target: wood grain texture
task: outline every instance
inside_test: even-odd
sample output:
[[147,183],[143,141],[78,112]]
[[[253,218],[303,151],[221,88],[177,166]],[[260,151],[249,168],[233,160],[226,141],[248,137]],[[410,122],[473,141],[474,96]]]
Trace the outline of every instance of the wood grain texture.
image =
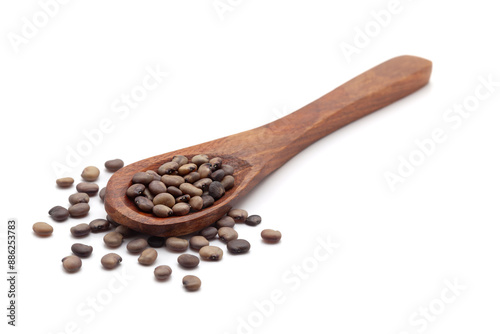
[[[142,160],[122,168],[112,176],[106,187],[105,208],[108,214],[119,223],[147,234],[161,236],[177,236],[192,233],[212,224],[230,210],[234,201],[246,194],[265,177],[288,161],[292,157],[317,140],[354,121],[410,94],[428,83],[432,69],[432,63],[425,59],[412,56],[401,56],[389,60],[361,74],[313,102],[287,116],[260,127],[240,133]],[[181,154],[190,158],[197,154],[206,154],[210,157],[220,156],[225,163],[232,165],[235,169],[235,186],[212,206],[198,212],[178,217],[160,218],[138,211],[135,205],[125,194],[126,190],[131,184],[132,177],[135,173],[151,169],[156,170],[162,164],[171,160],[173,156]]]

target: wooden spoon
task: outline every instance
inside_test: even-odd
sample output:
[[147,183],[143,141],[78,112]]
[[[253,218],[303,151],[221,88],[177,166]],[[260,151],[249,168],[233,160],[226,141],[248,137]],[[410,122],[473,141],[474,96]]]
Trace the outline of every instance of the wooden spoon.
[[[338,129],[419,89],[428,83],[433,63],[425,59],[412,56],[401,56],[389,60],[365,72],[311,103],[291,114],[270,123],[254,129],[193,146],[145,159],[122,168],[111,177],[106,187],[105,208],[110,217],[117,222],[133,229],[150,235],[163,236],[177,236],[192,233],[210,225],[220,218],[230,210],[234,201],[245,195],[264,178],[312,143]],[[125,195],[135,173],[148,170],[155,170],[176,155],[184,155],[189,158],[197,154],[206,154],[210,157],[221,157],[224,163],[234,167],[235,186],[211,206],[200,211],[183,216],[174,216],[166,218],[158,218],[151,214],[140,212],[132,201]]]

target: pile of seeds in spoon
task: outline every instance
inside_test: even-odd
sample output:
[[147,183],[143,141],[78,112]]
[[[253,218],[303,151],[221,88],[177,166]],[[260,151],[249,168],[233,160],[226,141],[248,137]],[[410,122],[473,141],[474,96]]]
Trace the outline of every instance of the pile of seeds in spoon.
[[[217,239],[224,244],[231,255],[243,254],[249,252],[251,245],[246,239],[240,239],[235,227],[239,222],[251,226],[258,226],[262,220],[259,215],[248,215],[247,211],[240,209],[231,209],[227,214],[213,224],[189,236],[173,237],[168,238],[144,235],[113,220],[108,216],[85,223],[75,224],[69,228],[69,234],[78,239],[88,238],[91,234],[106,233],[102,239],[107,248],[113,248],[117,251],[100,255],[101,266],[108,270],[116,269],[124,259],[117,253],[127,239],[126,252],[139,256],[136,261],[143,266],[151,266],[157,262],[158,252],[162,249],[166,252],[173,253],[181,270],[198,267],[200,263],[222,260],[224,251],[211,242]],[[202,209],[207,206],[196,206],[191,203],[194,197],[212,197],[214,201],[208,200],[212,204],[234,185],[233,170],[230,166],[222,164],[221,158],[208,159],[206,155],[197,155],[192,158],[190,163],[184,156],[176,156],[173,160],[177,165],[168,162],[161,166],[157,172],[147,171],[135,178],[134,183],[129,189],[135,186],[144,189],[132,197],[127,190],[127,196],[134,198],[143,197],[153,202],[152,213],[161,212],[163,208],[153,210],[160,205],[165,205],[174,214],[178,214],[175,205],[182,203],[189,205],[189,212]],[[70,205],[68,209],[62,206],[56,206],[49,210],[49,214],[55,222],[83,219],[90,212],[89,199],[97,194],[104,201],[106,188],[99,190],[99,186],[94,182],[98,179],[100,172],[96,166],[89,166],[84,169],[81,175],[83,181],[76,186],[77,192],[68,197]],[[70,250],[73,254],[62,257],[63,268],[70,273],[78,272],[87,258],[91,258],[94,250],[92,246],[82,242],[77,242],[72,245]],[[182,184],[189,184],[203,191],[191,194],[187,192],[174,198],[176,202],[168,201],[170,205],[154,203],[158,196],[168,197],[168,188],[172,186],[181,190],[187,188]],[[157,281],[167,281],[172,274],[172,267],[166,264],[160,264],[155,267],[153,274]],[[201,285],[201,280],[195,275],[185,275],[182,280],[182,284],[187,291],[197,291]],[[38,222],[33,225],[33,231],[40,237],[50,237],[54,231],[53,227],[45,222]],[[272,244],[281,241],[281,232],[265,228],[260,234],[265,243]],[[121,159],[106,161],[105,166],[110,173],[119,170],[124,164]],[[75,180],[69,176],[56,180],[57,185],[62,188],[71,188]],[[154,181],[162,182],[166,186],[167,192],[157,192],[152,199],[148,198],[148,190],[152,197],[155,191]],[[223,187],[222,195],[218,196],[209,187],[214,184],[220,183]],[[167,185],[175,175],[185,181],[177,185]],[[146,183],[136,182],[145,174],[152,175],[152,179]],[[176,199],[189,194],[187,201]],[[194,251],[196,255],[185,253],[189,250]],[[193,176],[193,171],[201,175],[195,180],[198,176]],[[192,170],[186,173],[183,168]],[[195,183],[208,178],[202,183]],[[168,166],[177,168],[170,170]]]
[[224,195],[226,191],[232,188],[235,180],[233,176],[234,170],[232,166],[224,164],[220,157],[209,158],[206,154],[199,154],[192,157],[191,162],[184,155],[175,155],[172,160],[160,166],[157,171],[150,170],[136,173],[132,179],[132,185],[128,188],[126,193],[135,203],[139,210],[153,214],[158,217],[164,218],[174,215],[180,216],[203,209],[210,206]]

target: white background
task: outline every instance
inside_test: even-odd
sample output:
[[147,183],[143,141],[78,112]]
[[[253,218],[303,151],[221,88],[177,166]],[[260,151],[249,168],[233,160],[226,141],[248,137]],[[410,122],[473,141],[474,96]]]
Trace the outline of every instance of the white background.
[[[499,232],[499,130],[500,82],[498,34],[500,22],[491,1],[401,1],[397,11],[381,28],[372,15],[388,8],[390,1],[291,1],[223,0],[231,8],[221,16],[213,6],[213,1],[68,1],[46,23],[16,48],[9,40],[42,10],[38,1],[3,1],[0,7],[1,37],[1,169],[2,269],[6,261],[5,225],[11,216],[19,219],[19,245],[18,328],[6,326],[7,281],[1,284],[2,331],[29,333],[98,333],[178,331],[212,333],[445,333],[498,332],[500,307]],[[169,282],[155,282],[152,267],[144,267],[121,245],[122,265],[115,271],[102,270],[99,257],[110,251],[102,244],[102,234],[94,234],[80,241],[94,246],[94,253],[76,275],[63,272],[60,259],[71,252],[70,226],[106,215],[98,197],[92,198],[89,217],[54,223],[46,213],[54,205],[67,205],[67,197],[74,191],[55,188],[54,163],[66,164],[67,153],[86,140],[84,133],[98,129],[103,118],[111,120],[113,128],[64,174],[79,180],[80,171],[87,165],[102,166],[107,159],[120,158],[127,163],[260,126],[299,108],[373,66],[404,53],[433,60],[431,83],[416,93],[318,141],[275,172],[236,205],[264,218],[259,227],[237,226],[238,233],[253,244],[250,253],[239,257],[228,254],[218,263],[203,262],[192,272],[177,267],[176,255],[160,248],[157,264],[169,264],[174,270]],[[401,157],[407,159],[419,149],[415,141],[427,139],[439,127],[447,137],[392,191],[383,175],[397,172]],[[113,103],[142,83],[149,66],[168,73],[168,77],[127,115],[114,112]],[[444,120],[448,109],[472,100],[482,76],[498,83],[461,124]],[[340,51],[344,42],[353,45],[358,31],[367,28],[378,29],[348,58]],[[264,245],[259,238],[263,228],[279,229],[284,237],[278,245]],[[31,232],[32,223],[45,220],[54,226],[54,235],[44,240]],[[185,274],[196,274],[204,283],[197,293],[185,292],[180,282]],[[322,252],[322,262],[313,257],[321,242],[334,240],[339,246],[330,254]],[[111,174],[103,171],[98,182],[103,187]],[[278,305],[267,301],[276,293],[283,294]],[[455,296],[446,284],[460,285]],[[87,303],[96,298],[98,312]],[[308,274],[291,273],[294,267]],[[115,274],[121,274],[125,283],[116,280]],[[267,306],[263,312],[256,304]]]

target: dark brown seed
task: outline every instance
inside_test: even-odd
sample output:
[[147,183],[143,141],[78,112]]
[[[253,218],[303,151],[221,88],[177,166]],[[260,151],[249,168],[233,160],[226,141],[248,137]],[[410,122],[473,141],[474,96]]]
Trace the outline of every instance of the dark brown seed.
[[191,184],[201,179],[201,177],[199,173],[197,172],[192,172],[184,176],[185,183],[186,182]]
[[147,240],[149,246],[156,248],[159,248],[164,246],[165,244],[165,237],[154,236],[150,236]]
[[208,191],[208,189],[209,185],[213,182],[212,179],[208,178],[203,178],[197,181],[193,184],[195,187],[199,188],[203,191]]
[[101,189],[99,193],[99,196],[101,200],[104,200],[105,195],[106,191],[106,187],[105,187]]
[[90,222],[89,225],[91,229],[91,232],[96,233],[106,231],[110,229],[110,224],[108,220],[104,219],[95,219]]
[[159,181],[161,180],[161,176],[156,172],[152,170],[148,170],[145,172],[151,175],[153,175],[153,181]]
[[245,220],[245,224],[246,224],[250,226],[255,226],[261,223],[262,218],[258,215],[250,215],[252,216],[247,216],[249,217]]
[[156,267],[154,271],[154,276],[155,274],[156,279],[161,280],[165,280],[169,278],[172,272],[172,269],[167,265],[161,265],[157,267]]
[[62,221],[66,220],[69,216],[70,215],[69,211],[65,208],[61,206],[56,206],[52,208],[48,211],[48,213],[54,221]]
[[215,181],[219,181],[219,182],[224,178],[225,174],[224,170],[220,169],[219,169],[215,171],[211,174],[211,177],[214,182]]
[[138,196],[141,196],[146,188],[146,186],[142,184],[139,183],[131,185],[128,189],[127,188],[126,195],[130,198],[134,198]]
[[158,174],[161,175],[168,175],[173,173],[177,171],[179,167],[179,164],[176,162],[171,161],[173,162],[168,162],[162,165],[158,168]]
[[157,195],[156,195],[153,200],[153,204],[156,206],[157,205],[164,205],[171,208],[174,204],[175,206],[175,198],[169,193],[161,193]]
[[212,158],[209,162],[212,166],[213,170],[217,170],[221,167],[222,163],[222,159],[219,157],[214,157],[216,158]]
[[34,224],[33,225],[33,230],[37,235],[42,236],[49,236],[51,235],[53,231],[53,227],[50,225],[44,222],[38,222]]
[[154,263],[157,258],[158,254],[156,250],[153,248],[146,248],[145,251],[144,249],[138,259],[138,262],[143,265],[150,265]]
[[117,232],[113,231],[108,233],[103,237],[103,239],[104,243],[109,247],[115,248],[120,246],[122,244],[123,240],[123,235]]
[[185,268],[195,268],[197,265],[198,267],[199,261],[200,261],[198,257],[190,254],[183,254],[179,256],[177,260],[179,264],[180,265]]
[[203,207],[201,208],[205,208],[210,206],[213,205],[214,201],[214,198],[212,196],[208,195],[202,195],[201,197],[203,201]]
[[261,236],[263,240],[269,243],[275,243],[279,242],[282,236],[280,231],[270,229],[266,229],[261,232]]
[[190,210],[190,207],[188,203],[180,202],[181,203],[176,203],[172,208],[174,215],[178,215],[179,216],[188,214]]
[[231,175],[227,175],[222,179],[221,183],[226,191],[232,188],[234,185],[235,180],[233,176]]
[[124,166],[124,162],[120,159],[112,159],[114,160],[110,160],[106,161],[104,165],[107,170],[111,172],[115,172]]
[[91,229],[89,225],[90,224],[82,223],[81,223],[70,228],[70,231],[73,236],[77,237],[81,237],[86,236],[90,233]]
[[76,255],[80,257],[89,257],[91,254],[93,250],[93,247],[89,245],[85,245],[80,243],[76,243],[71,246],[71,251]]
[[218,228],[225,227],[231,227],[231,228],[235,226],[235,222],[233,218],[228,216],[223,216],[223,217],[219,219],[216,223],[216,227]]
[[154,199],[154,195],[153,194],[149,189],[150,188],[146,188],[143,193],[143,197],[144,196],[151,201]]
[[171,208],[167,206],[162,204],[154,205],[154,206],[152,210],[154,215],[161,218],[166,218],[171,216],[174,214],[172,209]]
[[70,195],[68,199],[71,205],[73,205],[79,203],[88,203],[90,199],[88,194],[84,193],[77,193]]
[[139,238],[129,242],[127,245],[127,250],[132,253],[139,253],[141,252],[148,247],[148,242],[143,238]]
[[218,200],[220,198],[225,194],[225,190],[223,185],[219,182],[217,181],[213,181],[209,186],[209,195],[213,197],[215,199],[213,200]]
[[210,162],[209,161],[209,159],[207,155],[203,154],[198,154],[200,155],[196,155],[191,159],[192,163],[194,163],[199,166],[202,164]]
[[153,180],[153,181],[149,183],[148,188],[154,196],[155,195],[162,193],[165,193],[167,189],[166,185],[162,182],[161,181]]
[[68,209],[68,211],[71,217],[81,217],[86,216],[90,209],[90,207],[88,203],[78,203],[73,205]]
[[168,187],[172,186],[179,187],[182,183],[186,182],[185,181],[183,177],[178,175],[164,175],[161,177],[161,181]]
[[178,252],[182,252],[187,250],[188,248],[189,243],[186,239],[174,237],[168,237],[165,244],[167,249],[171,251]]
[[135,183],[140,183],[146,185],[148,185],[154,178],[154,176],[145,172],[139,172],[133,175],[132,182]]
[[92,182],[97,180],[99,176],[100,172],[98,168],[94,166],[87,166],[89,167],[85,167],[81,174],[82,179],[89,182]]
[[235,220],[236,223],[244,223],[248,216],[248,212],[246,210],[240,209],[232,209],[226,214],[231,217]]
[[209,241],[204,237],[200,235],[198,236],[194,236],[190,238],[189,243],[190,247],[195,250],[198,250],[205,246],[207,246],[209,245]]
[[74,255],[69,255],[71,256],[67,256],[62,259],[63,268],[68,272],[72,273],[77,271],[81,268],[82,264],[81,260],[78,256]]
[[119,224],[115,221],[108,215],[106,215],[106,219],[111,225],[115,227],[119,226]]
[[167,188],[167,192],[171,194],[174,198],[181,196],[182,196],[183,193],[182,192],[180,189],[174,186],[170,186]]
[[196,291],[200,289],[201,285],[201,281],[197,276],[191,275],[187,275],[183,277],[182,283],[184,287],[187,291]]
[[186,194],[184,195],[182,195],[176,198],[176,203],[181,203],[181,202],[185,203],[189,203],[190,197],[190,195]]
[[122,257],[115,253],[108,253],[101,258],[101,263],[104,268],[109,269],[113,269],[117,267],[122,261]]
[[180,166],[188,163],[188,158],[182,155],[177,155],[173,157],[172,161],[178,163],[179,165]]
[[237,231],[230,227],[220,227],[218,231],[219,239],[225,242],[229,242],[230,241],[235,240],[238,238],[238,234]]
[[153,202],[146,197],[144,196],[137,196],[134,200],[135,203],[140,210],[146,212],[151,212],[154,206]]
[[201,196],[193,196],[189,201],[189,205],[190,205],[192,210],[194,211],[198,211],[202,209],[203,205],[203,198],[202,200]]
[[230,253],[235,254],[240,254],[248,252],[250,248],[250,243],[247,241],[243,239],[234,239],[236,240],[229,241],[227,244],[227,248]]
[[93,196],[97,194],[99,190],[99,186],[96,183],[82,182],[78,184],[77,184],[76,188],[77,192],[84,193],[88,194],[88,196]]
[[126,226],[122,225],[119,226],[115,228],[115,232],[117,232],[121,234],[122,235],[124,239],[134,236],[138,234],[138,232]]
[[70,187],[74,182],[74,179],[70,177],[64,177],[56,180],[56,183],[59,187],[64,188]]
[[200,231],[200,235],[204,237],[208,240],[215,238],[218,232],[217,228],[213,227],[214,226],[209,226]]
[[201,179],[210,177],[212,172],[212,167],[210,163],[205,163],[199,166],[198,171],[197,171],[200,175]]
[[222,259],[223,253],[222,249],[216,246],[204,246],[199,250],[199,254],[200,256],[203,260],[212,261],[217,261]]
[[234,172],[234,168],[232,166],[225,164],[224,163],[221,167],[222,171],[223,169],[225,173],[227,175],[232,175]]

